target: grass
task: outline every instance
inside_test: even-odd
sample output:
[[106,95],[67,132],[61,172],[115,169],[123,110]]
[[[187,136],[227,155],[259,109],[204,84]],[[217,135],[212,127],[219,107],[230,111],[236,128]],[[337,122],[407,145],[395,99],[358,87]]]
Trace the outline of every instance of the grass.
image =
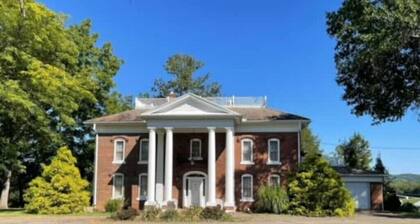
[[405,218],[420,218],[420,212],[414,212],[406,213],[408,212],[403,212],[399,214],[400,217]]

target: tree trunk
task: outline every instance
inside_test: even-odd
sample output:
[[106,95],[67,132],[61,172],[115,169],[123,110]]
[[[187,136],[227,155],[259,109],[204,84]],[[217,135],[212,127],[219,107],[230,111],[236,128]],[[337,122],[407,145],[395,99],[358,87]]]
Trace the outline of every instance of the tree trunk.
[[8,200],[10,187],[11,171],[7,171],[6,182],[5,182],[1,192],[0,201],[0,209],[7,209],[8,207]]

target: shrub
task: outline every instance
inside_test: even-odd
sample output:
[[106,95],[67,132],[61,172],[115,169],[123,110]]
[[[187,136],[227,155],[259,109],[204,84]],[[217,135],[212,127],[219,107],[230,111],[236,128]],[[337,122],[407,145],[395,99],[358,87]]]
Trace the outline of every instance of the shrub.
[[172,209],[168,209],[161,213],[160,218],[161,220],[166,221],[176,221],[180,219],[180,215],[178,211],[176,209],[170,208]]
[[264,186],[260,187],[257,193],[257,200],[255,206],[257,212],[265,212],[278,214],[286,212],[288,208],[288,205],[289,201],[287,193],[279,186]]
[[138,211],[135,209],[131,207],[126,207],[128,208],[121,208],[116,212],[111,215],[111,216],[113,219],[122,220],[132,220],[138,215]]
[[394,191],[390,190],[391,191],[385,191],[384,198],[384,209],[388,211],[399,211],[401,208],[401,203],[398,197]]
[[124,202],[122,199],[110,199],[112,200],[108,200],[105,206],[105,211],[108,212],[113,213],[118,211],[123,208]]
[[86,180],[82,179],[79,170],[76,166],[77,161],[70,151],[67,147],[61,147],[53,158],[50,165],[44,166],[43,164],[41,176],[34,179],[29,183],[29,187],[24,196],[26,211],[30,213],[51,214],[60,214],[79,213],[85,211],[86,207],[89,206],[90,194],[87,190],[89,184]]
[[160,216],[161,210],[158,208],[152,207],[148,207],[144,209],[142,213],[142,219],[145,221],[155,221],[159,219],[159,214]]
[[417,212],[418,210],[419,209],[410,202],[406,202],[402,204],[400,210],[400,211],[405,212]]
[[183,221],[190,222],[196,222],[201,220],[201,214],[203,211],[204,210],[200,207],[191,207],[187,209],[183,212]]
[[298,170],[291,179],[288,186],[288,191],[290,200],[289,205],[289,212],[296,215],[317,216],[349,216],[354,214],[355,210],[355,203],[350,193],[345,187],[339,175],[319,153],[311,153],[306,156],[304,161],[299,166]]
[[225,212],[220,206],[215,206],[217,207],[208,207],[204,208],[202,212],[201,213],[201,218],[208,220],[222,220],[224,217],[226,213]]

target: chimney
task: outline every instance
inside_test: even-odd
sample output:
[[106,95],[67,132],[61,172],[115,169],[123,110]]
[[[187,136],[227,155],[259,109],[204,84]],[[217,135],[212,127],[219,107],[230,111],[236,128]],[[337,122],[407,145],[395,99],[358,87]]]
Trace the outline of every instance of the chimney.
[[176,94],[172,91],[167,95],[167,99],[169,102],[174,100],[176,98]]

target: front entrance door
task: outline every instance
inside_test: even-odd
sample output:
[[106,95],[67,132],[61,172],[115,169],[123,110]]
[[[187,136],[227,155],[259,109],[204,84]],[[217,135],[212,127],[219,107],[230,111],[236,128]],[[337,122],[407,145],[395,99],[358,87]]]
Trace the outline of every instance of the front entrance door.
[[202,177],[189,177],[187,178],[188,184],[188,192],[189,206],[204,206],[204,178]]

